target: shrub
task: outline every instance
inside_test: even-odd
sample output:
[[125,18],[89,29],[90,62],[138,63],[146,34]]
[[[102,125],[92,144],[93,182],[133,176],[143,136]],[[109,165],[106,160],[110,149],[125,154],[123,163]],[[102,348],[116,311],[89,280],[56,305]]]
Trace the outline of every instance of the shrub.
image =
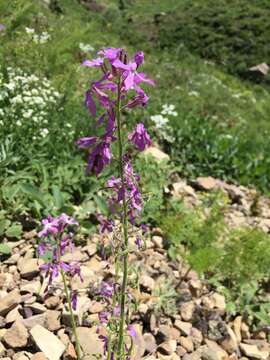
[[249,2],[245,0],[231,1],[221,0],[223,1],[205,0],[198,2],[194,2],[184,1],[172,11],[168,11],[165,15],[161,17],[159,28],[159,40],[161,48],[168,47],[178,47],[183,44],[205,58],[213,60],[234,74],[245,75],[249,67],[253,66],[262,62],[270,63],[270,53],[268,49],[268,41],[270,33],[270,27],[267,21],[270,15],[270,6],[268,1],[262,0],[254,2]]

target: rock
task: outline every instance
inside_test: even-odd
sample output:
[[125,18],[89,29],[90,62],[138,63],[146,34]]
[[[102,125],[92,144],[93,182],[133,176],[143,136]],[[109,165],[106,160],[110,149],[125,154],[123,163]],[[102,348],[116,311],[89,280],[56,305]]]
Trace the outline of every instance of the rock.
[[31,293],[34,294],[38,295],[41,288],[41,284],[39,280],[35,280],[35,281],[28,282],[21,285],[20,288],[21,292]]
[[165,153],[156,147],[152,146],[151,146],[144,150],[142,154],[153,157],[157,162],[166,161],[168,161],[170,159],[168,154]]
[[219,310],[222,312],[224,312],[226,307],[225,297],[224,296],[217,293],[214,293],[202,299],[203,303],[206,307],[210,309],[214,309],[214,308]]
[[34,315],[26,319],[24,319],[22,320],[24,325],[27,329],[31,329],[35,327],[37,325],[39,325],[43,327],[46,327],[47,322],[47,318],[45,313],[41,313],[43,314]]
[[150,333],[144,333],[143,336],[145,347],[145,351],[150,354],[155,352],[157,347],[156,341],[154,336]]
[[48,360],[44,353],[42,352],[38,352],[34,354],[31,358],[31,360]]
[[181,346],[177,346],[176,352],[178,356],[180,356],[181,359],[187,352],[186,349]]
[[158,351],[162,354],[166,355],[170,355],[176,351],[177,344],[176,340],[168,340],[162,343],[158,346]]
[[190,332],[190,335],[192,339],[193,343],[196,349],[197,348],[201,345],[201,344],[203,340],[203,336],[201,331],[196,328],[193,327]]
[[3,338],[8,347],[15,349],[18,348],[22,348],[26,346],[27,344],[29,335],[27,330],[21,321],[18,320],[13,324],[11,328],[7,330]]
[[189,301],[185,303],[184,303],[180,306],[180,310],[181,316],[183,320],[188,322],[188,321],[192,320],[193,315],[195,308],[195,303],[194,305],[193,301]]
[[47,310],[45,316],[46,314],[46,324],[47,324],[46,328],[50,331],[55,331],[59,330],[61,326],[60,321],[61,314],[60,311],[51,310]]
[[12,310],[7,314],[5,319],[7,324],[9,324],[15,322],[17,320],[22,320],[23,318],[20,312],[18,311],[23,309],[22,308],[21,305],[18,305],[17,307]]
[[250,333],[248,325],[242,322],[241,327],[241,335],[242,339],[249,339],[250,337]]
[[134,352],[132,358],[132,360],[141,360],[142,357],[145,351],[145,346],[144,339],[142,333],[142,329],[140,325],[138,324],[133,324],[133,326],[136,332],[136,336],[133,338],[134,350],[133,350]]
[[35,314],[41,314],[45,312],[46,311],[46,307],[42,304],[36,302],[34,303],[28,305],[28,306],[32,311]]
[[155,235],[155,236],[152,237],[152,241],[155,247],[158,248],[163,248],[163,238],[160,236]]
[[250,72],[259,74],[265,76],[268,74],[269,70],[269,66],[265,63],[260,63],[262,64],[259,64],[249,68],[249,70]]
[[70,360],[77,359],[77,355],[74,347],[72,343],[68,343],[66,351],[64,355],[64,360]]
[[52,333],[43,327],[39,325],[35,325],[30,331],[30,333],[36,346],[41,350],[48,359],[49,360],[59,360],[65,350],[65,345]]
[[238,316],[234,319],[233,324],[233,329],[238,343],[240,343],[242,339],[241,335],[241,331],[242,317],[240,316]]
[[48,297],[45,301],[45,306],[49,309],[53,309],[57,308],[61,301],[60,297],[58,296],[52,296]]
[[149,276],[145,274],[144,273],[141,277],[140,275],[139,281],[140,285],[146,290],[150,292],[152,292],[152,289],[153,291],[155,287],[155,283],[154,279],[153,279]]
[[21,262],[19,268],[21,275],[21,277],[26,279],[31,280],[39,273],[39,266],[40,266],[42,262],[39,260],[34,258],[30,258]]
[[194,183],[194,186],[200,190],[207,191],[208,191],[212,190],[216,188],[217,182],[213,177],[198,177]]
[[223,360],[228,358],[228,354],[214,341],[210,341],[212,340],[205,339],[205,342],[207,346],[207,350],[206,348],[202,355],[206,360]]
[[89,244],[82,249],[87,252],[90,257],[96,254],[97,252],[97,245],[93,243]]
[[265,360],[267,359],[269,355],[269,351],[263,351],[259,350],[257,346],[248,344],[240,343],[240,348],[243,354],[247,356],[249,358],[261,360]]
[[184,322],[179,320],[176,320],[174,324],[175,327],[180,330],[181,334],[187,336],[189,336],[192,328],[192,324],[188,322]]
[[167,340],[171,340],[171,339],[175,340],[179,338],[180,334],[179,330],[176,328],[166,325],[161,325],[158,330],[158,335],[163,341]]
[[188,282],[189,288],[191,292],[194,297],[199,297],[201,295],[202,289],[202,284],[200,280],[191,280]]
[[3,344],[0,342],[0,356],[3,356],[5,354],[6,350]]
[[238,344],[236,336],[232,330],[229,326],[226,326],[227,332],[227,334],[225,338],[220,341],[220,344],[224,350],[225,350],[230,354],[235,353],[233,352],[238,352]]
[[21,301],[21,296],[18,290],[16,289],[9,293],[4,297],[1,299],[0,300],[0,316],[4,316],[10,311],[16,307]]
[[81,347],[85,356],[84,360],[93,360],[97,359],[95,355],[103,355],[103,344],[99,338],[96,332],[96,328],[78,327],[77,329],[77,333]]
[[191,337],[187,337],[181,336],[179,340],[179,344],[184,348],[188,351],[186,352],[192,352],[194,351],[194,347],[193,342]]
[[[86,296],[78,296],[77,301],[77,307],[75,311],[73,311],[73,313],[78,324],[80,325],[82,324],[83,316],[89,309],[91,302],[91,300]],[[62,319],[63,323],[69,326],[71,325],[71,322],[69,310],[65,307],[62,314]]]
[[63,255],[61,259],[65,262],[77,262],[81,263],[87,261],[88,259],[88,255],[82,252],[81,249],[77,248],[76,248],[73,253],[68,252]]
[[97,301],[92,301],[89,307],[89,312],[92,314],[99,313],[103,311],[104,309],[104,304],[101,303]]

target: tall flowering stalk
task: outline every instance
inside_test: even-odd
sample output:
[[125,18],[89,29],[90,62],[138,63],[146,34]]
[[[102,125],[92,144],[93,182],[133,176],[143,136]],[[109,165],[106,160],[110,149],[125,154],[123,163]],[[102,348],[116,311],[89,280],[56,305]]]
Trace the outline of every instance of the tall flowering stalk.
[[[119,172],[118,177],[112,176],[107,182],[107,187],[113,191],[108,200],[112,214],[108,220],[100,215],[101,231],[114,231],[114,219],[117,215],[121,221],[121,239],[115,246],[115,259],[122,262],[122,279],[120,284],[106,284],[106,291],[102,290],[100,294],[106,298],[111,311],[101,314],[101,323],[108,326],[108,336],[100,336],[104,343],[104,354],[108,360],[119,359],[130,359],[131,349],[125,342],[126,336],[132,337],[136,336],[136,332],[128,322],[128,315],[126,309],[128,285],[129,226],[146,228],[140,223],[143,204],[143,199],[138,187],[140,177],[134,172],[131,161],[131,157],[126,150],[123,127],[122,112],[137,106],[145,106],[149,99],[141,85],[154,85],[154,82],[138,69],[144,60],[144,52],[137,52],[133,58],[129,59],[128,55],[123,48],[107,48],[98,52],[98,57],[92,60],[83,61],[83,66],[101,69],[102,76],[99,80],[93,81],[86,93],[85,103],[91,115],[96,119],[96,127],[104,126],[104,133],[100,136],[91,136],[82,138],[77,141],[78,148],[88,149],[88,156],[87,173],[94,173],[98,176],[112,160],[111,144],[116,141],[118,150],[116,156]],[[142,151],[152,143],[143,123],[139,123],[127,138],[129,144],[137,150]],[[97,102],[103,110],[102,114],[98,117],[97,116]],[[137,235],[136,244],[141,247],[141,239]]]
[[47,291],[54,279],[60,275],[62,279],[69,312],[70,313],[72,329],[75,340],[76,351],[78,360],[81,360],[80,346],[76,329],[76,323],[74,315],[77,305],[77,292],[71,290],[70,281],[74,276],[78,276],[82,282],[83,279],[81,275],[80,264],[76,262],[71,263],[67,263],[62,260],[63,255],[68,252],[73,252],[74,247],[73,238],[73,234],[70,230],[79,224],[74,219],[65,214],[62,214],[57,217],[48,216],[46,219],[42,220],[43,229],[37,235],[42,239],[38,247],[39,256],[43,256],[47,253],[51,254],[51,259],[40,267],[41,270],[45,272],[45,277],[48,278],[48,282]]

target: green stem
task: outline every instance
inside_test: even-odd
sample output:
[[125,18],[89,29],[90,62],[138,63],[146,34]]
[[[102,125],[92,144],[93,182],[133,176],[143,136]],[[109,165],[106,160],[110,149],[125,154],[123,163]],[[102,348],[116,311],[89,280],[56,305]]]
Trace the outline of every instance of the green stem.
[[[125,313],[126,294],[128,275],[128,232],[127,209],[127,204],[126,200],[125,191],[123,193],[123,211],[122,222],[124,239],[123,248],[123,276],[121,289],[120,312],[119,336],[118,339],[118,359],[121,359],[124,351],[124,335]],[[118,152],[119,170],[121,181],[122,187],[126,186],[125,185],[124,173],[123,158],[123,146],[121,128],[121,84],[119,80],[118,87],[117,105],[116,116],[117,125],[118,141]]]
[[73,311],[72,306],[71,298],[66,279],[63,269],[61,269],[60,272],[63,280],[64,288],[66,296],[68,303],[69,312],[71,317],[72,330],[75,338],[75,345],[77,356],[77,360],[81,360],[81,356],[80,351],[81,353],[79,341],[76,328],[76,323]]

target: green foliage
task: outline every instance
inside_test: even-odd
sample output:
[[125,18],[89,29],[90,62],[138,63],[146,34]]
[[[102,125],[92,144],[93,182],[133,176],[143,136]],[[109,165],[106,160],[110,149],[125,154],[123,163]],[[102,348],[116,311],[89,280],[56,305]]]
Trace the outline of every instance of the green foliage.
[[206,201],[202,207],[198,207],[192,210],[187,208],[182,204],[171,204],[170,210],[162,216],[161,226],[165,234],[169,253],[172,258],[176,258],[179,254],[186,259],[190,266],[208,278],[209,283],[217,288],[226,295],[228,305],[227,309],[232,314],[241,313],[251,323],[255,325],[265,325],[269,316],[270,305],[266,295],[269,284],[269,267],[270,249],[269,244],[270,236],[260,230],[247,228],[225,231],[223,207],[226,200],[219,195],[205,199]]
[[185,256],[191,267],[200,273],[208,273],[212,271],[218,263],[221,253],[221,248],[219,244],[221,235],[223,234],[225,227],[223,216],[223,212],[224,200],[221,195],[217,193],[212,197],[205,199],[208,203],[205,209],[206,204],[193,210],[186,208],[183,204],[171,203],[169,209],[161,216],[161,227],[165,234],[165,238],[169,247],[169,253],[174,259],[179,253]]
[[166,13],[161,17],[158,26],[158,43],[163,48],[172,47],[177,48],[183,44],[192,51],[196,52],[205,58],[213,60],[218,64],[224,67],[231,73],[245,76],[250,67],[263,62],[269,63],[270,59],[270,54],[268,50],[268,39],[270,35],[270,28],[267,20],[270,15],[270,6],[268,1],[262,0],[251,2],[245,0],[231,1],[223,0],[219,1],[209,0],[204,0],[190,3],[190,1],[184,0],[171,9],[167,9]]
[[145,205],[143,211],[143,221],[147,223],[157,224],[158,219],[159,220],[161,212],[164,208],[164,189],[169,183],[169,175],[172,170],[172,166],[165,161],[159,162],[149,155],[147,156],[142,155],[137,158],[135,164],[136,173],[140,174],[142,187],[142,191],[145,202]]
[[164,279],[164,282],[156,286],[153,291],[154,301],[154,310],[157,315],[160,315],[160,313],[164,313],[170,316],[177,313],[177,303],[176,305],[177,297],[177,293],[170,281],[168,281]]

